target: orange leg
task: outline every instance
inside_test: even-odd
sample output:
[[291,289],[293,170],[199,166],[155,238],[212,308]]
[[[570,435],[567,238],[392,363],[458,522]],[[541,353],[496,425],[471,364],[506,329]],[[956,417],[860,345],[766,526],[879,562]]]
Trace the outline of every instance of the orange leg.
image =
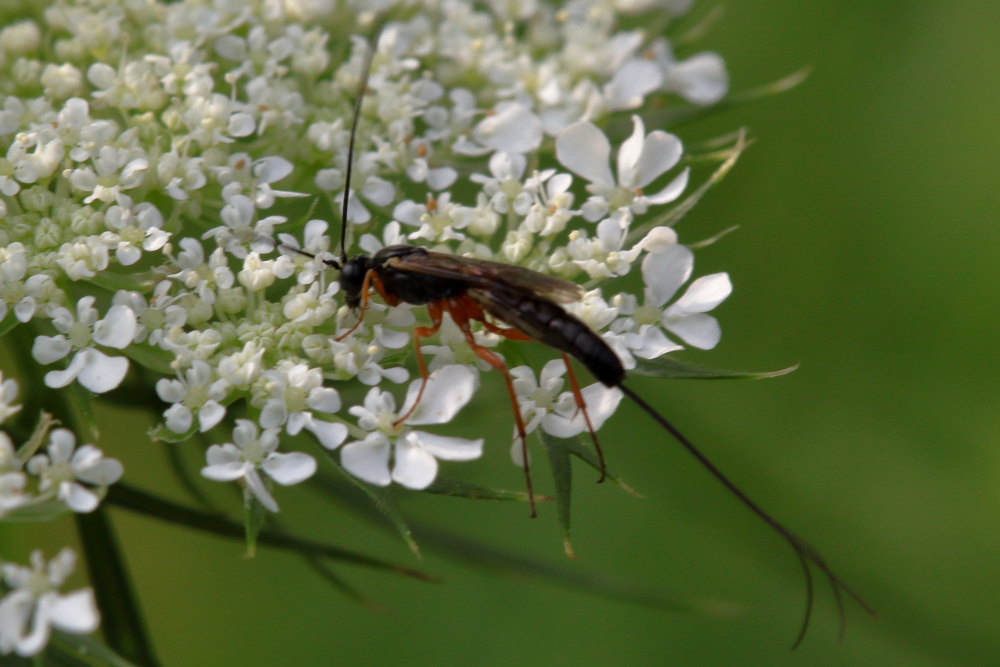
[[513,328],[509,328],[499,327],[490,323],[485,320],[480,320],[483,325],[489,332],[500,335],[508,339],[513,340],[530,341],[532,338],[518,330]]
[[369,302],[369,291],[372,286],[388,305],[393,306],[400,304],[399,299],[393,297],[387,293],[377,273],[374,269],[369,269],[366,273],[362,284],[361,297],[361,302],[358,314],[358,318],[354,325],[346,332],[333,340],[340,342],[356,330],[363,321]]
[[[529,497],[531,515],[533,519],[537,514],[533,491],[526,441],[526,428],[524,424],[510,374],[501,357],[493,351],[476,343],[468,322],[473,319],[483,322],[483,314],[479,306],[470,300],[460,298],[446,300],[444,307],[463,333],[472,351],[491,366],[502,373],[512,405],[517,433],[521,443],[521,449],[524,467],[526,486]],[[497,333],[507,331],[488,325],[488,329]],[[522,336],[521,332],[511,329],[512,333]]]
[[414,402],[406,413],[396,420],[393,426],[398,426],[406,420],[414,412],[422,397],[428,382],[429,376],[423,356],[420,343],[421,339],[435,334],[440,328],[442,320],[443,310],[439,302],[431,302],[426,305],[432,322],[432,327],[416,327],[413,332],[414,347],[419,370],[422,378],[422,383]]
[[567,375],[578,411],[582,413],[599,461],[600,469],[600,476],[597,483],[603,482],[606,476],[605,459],[595,431],[593,427],[578,383],[569,358],[566,354],[561,354],[567,369]]

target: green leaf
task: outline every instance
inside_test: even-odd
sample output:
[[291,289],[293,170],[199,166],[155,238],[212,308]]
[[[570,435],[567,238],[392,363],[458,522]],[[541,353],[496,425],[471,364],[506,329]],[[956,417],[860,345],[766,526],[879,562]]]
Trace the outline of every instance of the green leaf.
[[137,663],[128,661],[116,653],[107,646],[89,635],[77,635],[54,629],[44,655],[46,665],[81,665],[107,667],[136,667]]
[[[382,515],[389,519],[404,542],[416,557],[421,558],[420,550],[411,530],[388,487],[378,487],[367,483],[345,472],[333,452],[328,452],[329,459],[352,485],[359,489],[371,500]],[[317,483],[322,481],[316,478]]]
[[143,344],[132,344],[125,347],[122,351],[123,354],[140,366],[147,368],[161,375],[173,377],[176,372],[171,368],[172,354],[159,348]]
[[[529,502],[529,496],[526,491],[521,491],[480,486],[466,481],[443,477],[439,476],[432,485],[423,491],[440,495],[459,497],[470,499],[503,500],[525,502]],[[536,502],[544,502],[552,498],[535,495]]]
[[681,379],[759,379],[776,377],[790,373],[798,368],[798,364],[779,370],[763,372],[736,371],[706,368],[667,357],[662,357],[649,360],[637,359],[637,366],[629,372],[640,375]]
[[[476,540],[415,521],[414,532],[426,548],[468,563],[476,567],[504,575],[531,576],[548,583],[561,585],[571,590],[584,591],[617,600],[650,606],[663,610],[679,611],[717,616],[724,616],[728,609],[726,600],[681,598],[653,588],[648,582],[635,582],[581,571],[576,563],[572,567],[547,562],[522,554],[504,550]],[[324,490],[344,506],[353,510],[363,517],[376,517],[378,512],[360,494],[350,493],[348,488],[326,480]],[[573,449],[573,454],[578,455],[571,439],[567,445]],[[393,529],[382,522],[381,527],[388,532]]]
[[71,513],[64,502],[55,498],[43,502],[30,504],[18,507],[3,516],[1,522],[46,522],[51,521]]
[[198,426],[194,423],[187,432],[180,434],[174,432],[162,422],[147,430],[147,435],[151,440],[172,444],[181,443],[190,440],[197,432]]
[[[116,506],[177,525],[232,539],[245,540],[245,530],[243,525],[225,518],[201,512],[161,498],[119,482],[109,488],[108,500]],[[260,531],[257,537],[258,544],[292,551],[301,554],[318,556],[383,570],[425,581],[436,581],[433,577],[417,570],[328,544],[265,529]]]
[[569,459],[570,451],[564,444],[565,440],[557,439],[542,431],[542,440],[547,451],[552,471],[555,488],[557,513],[558,520],[563,538],[564,551],[569,558],[576,560],[576,556],[574,552],[570,524],[571,511],[572,467]]
[[137,291],[145,293],[152,290],[159,278],[151,271],[128,273],[116,273],[105,269],[88,278],[87,282],[113,293],[120,290]]
[[93,394],[77,382],[73,382],[69,386],[68,394],[70,398],[71,403],[80,417],[87,431],[86,433],[76,433],[77,437],[85,440],[89,439],[95,441],[99,440],[99,429],[93,411]]
[[506,551],[460,535],[422,525],[417,531],[422,542],[432,549],[464,561],[476,567],[488,569],[499,573],[535,577],[546,582],[558,584],[575,591],[581,590],[613,599],[649,606],[663,610],[676,611],[716,616],[731,615],[732,605],[723,600],[700,598],[681,598],[656,589],[647,582],[635,582],[608,576],[581,571],[580,566],[575,563],[571,566],[550,563],[517,553]]
[[733,146],[717,151],[714,156],[704,156],[708,158],[721,160],[721,164],[700,186],[677,205],[669,209],[665,213],[651,219],[640,225],[634,225],[628,236],[628,243],[634,243],[641,239],[652,229],[659,226],[672,226],[677,224],[707,193],[711,189],[720,183],[734,166],[744,151],[750,144],[746,137],[746,130],[741,130],[737,135],[735,142]]
[[805,81],[813,69],[807,66],[777,80],[730,94],[715,104],[708,106],[702,106],[691,104],[680,106],[675,104],[656,111],[644,113],[643,117],[649,126],[674,128],[685,123],[696,121],[739,106],[784,93],[796,87]]
[[15,317],[12,309],[4,320],[0,321],[0,336],[6,335],[9,332],[21,322]]
[[[599,473],[602,472],[600,461],[593,449],[579,436],[577,437],[559,440],[564,448],[570,453],[586,463]],[[609,469],[606,465],[603,471],[605,476],[613,481],[624,491],[629,494],[639,498],[645,497],[637,491]]]

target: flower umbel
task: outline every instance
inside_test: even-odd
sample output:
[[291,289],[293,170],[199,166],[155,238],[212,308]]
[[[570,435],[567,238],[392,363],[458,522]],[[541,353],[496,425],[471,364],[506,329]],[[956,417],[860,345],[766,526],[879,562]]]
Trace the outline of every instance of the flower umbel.
[[[393,483],[415,491],[433,488],[442,468],[479,459],[493,438],[448,436],[447,423],[474,419],[481,376],[503,382],[496,360],[511,358],[502,332],[510,324],[469,309],[467,321],[429,316],[423,305],[492,288],[467,276],[421,276],[390,293],[369,278],[370,298],[363,312],[348,306],[338,272],[350,258],[406,243],[457,257],[501,263],[545,283],[558,278],[582,284],[579,300],[552,301],[599,334],[629,368],[681,348],[712,349],[720,339],[719,322],[709,314],[731,291],[726,273],[697,278],[676,298],[692,274],[693,253],[663,221],[681,217],[681,199],[709,156],[692,155],[679,136],[662,129],[644,109],[716,102],[729,89],[723,60],[713,52],[676,57],[667,39],[635,26],[664,25],[690,3],[604,2],[438,2],[429,13],[413,3],[382,1],[376,14],[361,3],[83,0],[50,3],[0,30],[0,331],[30,377],[19,385],[53,404],[62,427],[0,431],[0,519],[42,520],[67,511],[94,512],[125,470],[113,455],[144,440],[130,424],[127,438],[103,421],[110,403],[137,417],[152,410],[151,436],[180,460],[195,447],[206,479],[239,483],[247,508],[277,512],[273,485],[326,484],[325,472],[342,469],[375,498]],[[55,592],[73,563],[66,551],[48,565],[36,553],[31,570],[4,566],[10,592],[0,605],[0,652],[37,655],[52,628],[84,633],[97,624],[89,592],[60,598]],[[568,389],[563,360],[513,367],[511,397],[530,432],[571,440],[588,429],[580,400],[594,430],[612,417],[623,394],[600,383],[582,382],[578,395]],[[5,426],[25,418],[8,370],[0,378],[0,422]],[[643,284],[626,293],[616,279],[638,273]],[[517,289],[545,301],[548,292],[524,282]],[[392,390],[412,377],[401,409]],[[430,364],[416,361],[418,338]],[[526,465],[520,446],[514,446],[515,463]],[[318,446],[320,458],[294,449]]]

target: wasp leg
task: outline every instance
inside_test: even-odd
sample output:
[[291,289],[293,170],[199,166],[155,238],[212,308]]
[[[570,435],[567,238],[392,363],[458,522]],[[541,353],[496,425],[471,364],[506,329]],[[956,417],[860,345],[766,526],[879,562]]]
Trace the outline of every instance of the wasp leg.
[[[446,300],[445,308],[463,333],[470,348],[477,356],[502,373],[512,405],[517,433],[520,441],[525,477],[526,487],[529,497],[531,517],[537,516],[526,441],[526,428],[519,407],[511,376],[504,362],[497,353],[477,343],[469,326],[470,319],[484,322],[484,315],[479,305],[467,298],[460,297]],[[511,329],[510,332],[523,336],[519,331]]]
[[582,413],[599,461],[600,471],[600,476],[597,483],[601,483],[605,480],[606,474],[605,459],[594,428],[593,427],[577,380],[569,358],[566,354],[561,354],[567,370],[567,375],[571,389],[578,411]]
[[361,291],[361,302],[358,314],[358,318],[354,325],[346,332],[333,340],[340,342],[356,330],[363,321],[369,302],[369,290],[373,286],[377,292],[388,305],[393,306],[400,304],[400,300],[388,294],[374,269],[370,269],[366,272]]
[[[602,483],[606,477],[606,468],[604,455],[591,421],[577,380],[569,359],[566,354],[561,354],[567,369],[567,375],[578,411],[582,413],[599,461],[600,475],[597,483]],[[499,327],[484,320],[481,322],[485,328],[492,333],[500,335],[512,340],[532,340],[531,337],[514,328]]]
[[393,426],[398,426],[410,417],[420,402],[429,379],[429,374],[421,351],[420,339],[434,335],[440,328],[442,320],[443,310],[439,302],[431,302],[426,305],[432,323],[431,327],[416,327],[413,332],[413,341],[418,367],[421,375],[422,381],[415,400],[406,413],[396,420]]
[[531,337],[514,328],[499,327],[484,320],[481,321],[485,329],[490,332],[504,337],[511,340],[528,341],[533,340]]

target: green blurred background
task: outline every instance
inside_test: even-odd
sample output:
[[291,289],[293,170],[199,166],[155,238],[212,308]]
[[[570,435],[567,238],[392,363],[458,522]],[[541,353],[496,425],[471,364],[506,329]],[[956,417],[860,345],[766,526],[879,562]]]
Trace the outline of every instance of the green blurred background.
[[[282,494],[282,517],[311,536],[418,566],[445,580],[432,585],[345,566],[337,571],[386,609],[373,612],[334,592],[295,557],[263,549],[255,560],[243,559],[241,545],[188,532],[117,511],[113,513],[161,656],[166,664],[296,664],[657,665],[941,665],[998,663],[1000,469],[997,312],[1000,189],[998,113],[1000,106],[1000,3],[731,0],[721,5],[725,13],[701,44],[725,55],[736,91],[781,77],[808,64],[815,69],[802,87],[678,129],[687,142],[746,127],[756,141],[727,179],[680,226],[681,239],[695,241],[736,223],[740,230],[699,254],[698,273],[729,270],[736,292],[718,311],[725,335],[717,351],[687,357],[714,367],[765,370],[801,363],[799,371],[778,379],[748,382],[632,381],[763,505],[809,540],[881,614],[877,622],[849,604],[847,640],[837,645],[836,612],[827,586],[821,580],[812,632],[796,653],[787,651],[799,624],[804,590],[798,564],[785,544],[723,490],[633,407],[626,407],[601,434],[612,465],[645,499],[593,484],[591,471],[578,469],[573,521],[578,563],[565,559],[552,506],[531,522],[523,505],[402,496],[407,515],[584,576],[619,578],[683,599],[727,601],[739,613],[726,617],[660,611],[528,577],[503,576],[426,551],[420,563],[392,535],[303,491]],[[163,490],[161,452],[146,443],[140,423],[121,422],[134,432],[134,447],[118,452],[136,483]],[[499,384],[470,409],[501,441],[509,436],[510,420]],[[518,488],[522,480],[498,446],[482,464],[462,467],[478,480]]]

